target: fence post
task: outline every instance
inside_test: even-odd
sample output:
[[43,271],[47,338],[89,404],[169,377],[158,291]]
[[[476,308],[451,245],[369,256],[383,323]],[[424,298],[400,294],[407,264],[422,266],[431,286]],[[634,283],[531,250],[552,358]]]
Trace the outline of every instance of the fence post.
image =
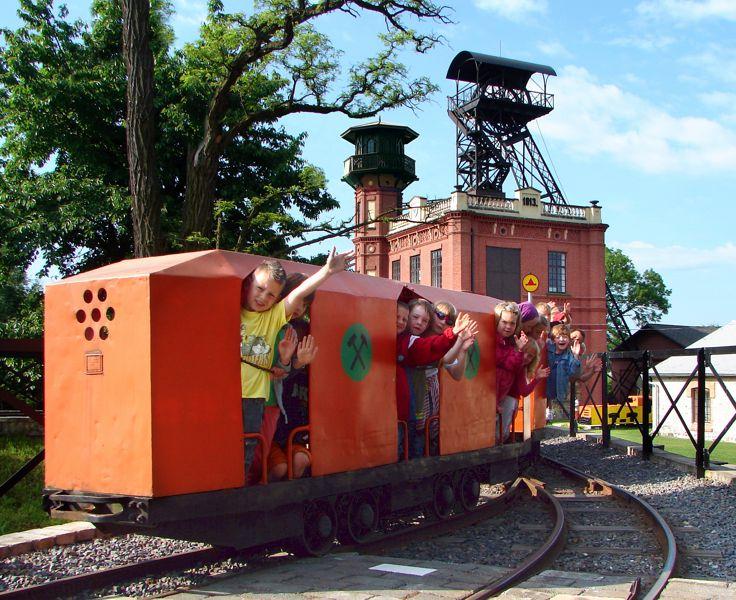
[[642,416],[642,451],[644,460],[649,460],[653,452],[653,442],[651,434],[649,430],[649,416],[651,413],[651,401],[649,376],[650,352],[645,350],[642,357],[643,368],[642,377],[642,399],[643,403]]
[[608,354],[603,352],[602,359],[602,375],[603,373],[601,390],[602,398],[601,409],[602,445],[607,448],[610,447],[610,430],[608,422],[608,396],[607,392],[608,384]]
[[699,478],[705,478],[705,466],[706,461],[705,452],[705,348],[699,348],[697,356],[697,374],[698,378],[697,397],[697,427],[696,450],[696,476]]
[[575,411],[576,385],[576,381],[572,380],[570,384],[570,391],[569,414],[569,437],[576,437],[577,431],[577,425]]

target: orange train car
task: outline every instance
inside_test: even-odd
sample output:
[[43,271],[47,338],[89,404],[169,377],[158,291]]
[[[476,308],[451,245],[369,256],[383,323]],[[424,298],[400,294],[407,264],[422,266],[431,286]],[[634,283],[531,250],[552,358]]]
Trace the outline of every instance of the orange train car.
[[[46,290],[45,336],[46,428],[46,474],[45,505],[54,518],[87,519],[105,532],[136,532],[240,548],[282,543],[312,555],[328,549],[335,537],[358,542],[374,533],[383,517],[420,506],[442,518],[457,509],[470,510],[477,502],[480,482],[505,482],[536,457],[539,446],[533,431],[539,427],[534,399],[527,399],[515,444],[496,445],[496,435],[493,298],[391,281],[347,272],[334,275],[317,291],[310,312],[311,331],[320,349],[309,370],[309,442],[312,461],[310,477],[269,484],[245,485],[240,392],[240,292],[243,279],[257,267],[263,257],[216,250],[124,261],[49,284]],[[481,330],[462,381],[441,377],[439,456],[397,461],[398,434],[395,389],[396,357],[396,301],[409,296],[448,301],[477,320]],[[282,261],[287,272],[315,272],[315,266]]]

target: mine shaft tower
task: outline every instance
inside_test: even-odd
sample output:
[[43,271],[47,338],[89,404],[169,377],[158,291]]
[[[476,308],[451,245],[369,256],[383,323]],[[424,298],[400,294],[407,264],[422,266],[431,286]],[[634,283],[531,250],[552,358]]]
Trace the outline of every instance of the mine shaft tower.
[[[553,108],[553,95],[546,92],[548,77],[557,75],[552,67],[468,51],[463,51],[455,56],[447,72],[447,78],[456,81],[456,94],[448,98],[448,114],[456,125],[457,188],[470,194],[481,196],[503,196],[502,185],[511,170],[518,188],[536,187],[541,193],[541,199],[554,204],[567,204],[563,195],[527,127],[529,122],[549,113]],[[531,77],[536,74],[541,74],[541,81]]]

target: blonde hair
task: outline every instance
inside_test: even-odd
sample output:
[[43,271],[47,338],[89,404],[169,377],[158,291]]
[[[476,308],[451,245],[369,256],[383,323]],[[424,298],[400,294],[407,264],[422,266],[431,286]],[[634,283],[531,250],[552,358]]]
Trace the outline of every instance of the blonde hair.
[[536,341],[530,338],[524,350],[529,349],[534,349],[534,357],[532,361],[525,367],[526,371],[526,375],[527,379],[533,378],[540,361],[540,348]]
[[565,335],[569,337],[570,335],[570,328],[567,324],[559,323],[552,327],[551,332],[551,336],[554,340],[561,334]]
[[451,303],[447,301],[439,301],[434,304],[434,308],[439,310],[449,316],[448,324],[454,324],[457,317],[457,310],[455,306]]
[[516,315],[516,324],[514,334],[515,336],[519,333],[521,326],[520,310],[517,303],[508,301],[498,303],[495,307],[494,311],[496,318],[496,324],[500,320],[503,312],[509,312]]

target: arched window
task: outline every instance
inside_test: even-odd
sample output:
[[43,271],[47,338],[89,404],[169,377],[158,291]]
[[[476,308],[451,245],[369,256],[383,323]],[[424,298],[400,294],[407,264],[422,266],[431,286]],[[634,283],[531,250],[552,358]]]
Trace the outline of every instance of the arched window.
[[377,152],[377,143],[375,138],[370,137],[365,140],[365,153],[368,154]]

